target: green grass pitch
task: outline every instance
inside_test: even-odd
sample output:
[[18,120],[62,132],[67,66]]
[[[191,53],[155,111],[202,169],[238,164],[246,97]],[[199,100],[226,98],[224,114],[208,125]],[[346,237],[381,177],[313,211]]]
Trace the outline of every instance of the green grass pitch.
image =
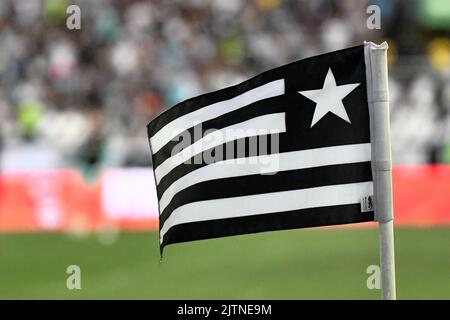
[[[96,234],[90,234],[80,239],[63,234],[0,234],[0,299],[7,299],[233,299],[379,299],[381,291],[367,289],[366,281],[369,276],[366,272],[367,266],[379,263],[377,229],[332,229],[326,228],[273,232],[186,243],[168,246],[165,251],[164,260],[160,263],[157,233],[121,233],[113,244],[105,245],[100,243]],[[397,295],[399,299],[450,299],[450,229],[400,229],[395,231],[396,247]],[[66,268],[70,265],[78,265],[81,269],[81,290],[68,290],[66,286]]]

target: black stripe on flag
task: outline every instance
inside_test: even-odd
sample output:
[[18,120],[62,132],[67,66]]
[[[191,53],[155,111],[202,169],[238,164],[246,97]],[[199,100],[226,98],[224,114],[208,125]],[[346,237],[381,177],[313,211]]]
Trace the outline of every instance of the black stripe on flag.
[[175,226],[169,230],[160,246],[165,247],[167,244],[198,240],[223,237],[231,235],[237,235],[270,231],[325,226],[374,221],[374,216],[373,212],[361,214],[359,204],[344,205],[314,208],[284,212],[227,219],[222,219],[190,223]]

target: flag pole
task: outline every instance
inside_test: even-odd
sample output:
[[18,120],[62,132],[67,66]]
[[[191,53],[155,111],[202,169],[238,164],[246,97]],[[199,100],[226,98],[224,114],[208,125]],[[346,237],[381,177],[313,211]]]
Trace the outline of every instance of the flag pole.
[[372,149],[372,164],[374,179],[374,201],[375,219],[379,224],[380,260],[382,298],[386,300],[396,300],[395,275],[394,236],[393,217],[392,176],[392,165],[390,135],[389,110],[388,78],[387,63],[387,52],[388,46],[386,42],[378,45],[371,42],[365,42],[366,77],[367,81]]

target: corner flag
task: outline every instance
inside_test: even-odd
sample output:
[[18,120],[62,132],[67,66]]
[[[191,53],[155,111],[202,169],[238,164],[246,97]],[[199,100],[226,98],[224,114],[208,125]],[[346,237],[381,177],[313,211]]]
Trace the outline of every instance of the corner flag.
[[270,70],[240,84],[184,101],[162,113],[147,126],[159,202],[160,218],[160,247],[162,252],[166,245],[179,242],[267,231],[362,222],[375,220],[388,223],[392,221],[392,199],[390,183],[390,154],[387,95],[387,76],[386,61],[375,52],[386,53],[387,45],[366,44],[301,60]]

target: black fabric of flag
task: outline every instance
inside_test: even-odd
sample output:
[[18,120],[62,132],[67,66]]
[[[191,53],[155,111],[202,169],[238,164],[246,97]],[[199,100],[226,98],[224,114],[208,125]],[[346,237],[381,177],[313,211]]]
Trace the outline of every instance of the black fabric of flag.
[[[149,136],[160,211],[160,248],[172,243],[265,231],[362,222],[374,220],[374,211],[362,209],[360,202],[373,194],[369,115],[363,45],[301,60],[263,73],[243,83],[181,102],[155,118],[147,127]],[[254,148],[255,138],[259,139],[256,154]],[[237,148],[244,145],[245,155]],[[204,160],[213,157],[214,162]],[[237,133],[227,136],[227,132]],[[278,141],[276,149],[273,141]]]

